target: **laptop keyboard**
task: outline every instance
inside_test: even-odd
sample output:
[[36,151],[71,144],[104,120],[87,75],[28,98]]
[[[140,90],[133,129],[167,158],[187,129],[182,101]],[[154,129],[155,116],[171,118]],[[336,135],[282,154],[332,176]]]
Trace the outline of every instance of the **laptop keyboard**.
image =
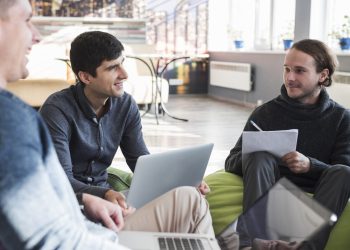
[[175,237],[159,237],[158,240],[160,250],[204,250],[204,247],[202,242],[201,239],[187,238],[182,238],[184,237],[179,238]]

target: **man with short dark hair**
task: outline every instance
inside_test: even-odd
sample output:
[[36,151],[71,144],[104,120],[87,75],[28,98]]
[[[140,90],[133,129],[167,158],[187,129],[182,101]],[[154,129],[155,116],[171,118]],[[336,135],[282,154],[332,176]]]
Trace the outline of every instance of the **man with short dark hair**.
[[77,83],[68,88],[53,94],[44,103],[40,111],[50,130],[59,159],[75,191],[92,194],[113,202],[118,201],[123,206],[124,199],[120,193],[114,191],[107,182],[107,173],[106,169],[110,166],[119,146],[122,151],[131,170],[134,170],[137,158],[142,155],[149,154],[142,135],[141,119],[137,105],[132,97],[123,91],[123,83],[128,76],[123,65],[125,58],[123,45],[111,34],[98,31],[92,31],[81,34],[75,38],[71,45],[70,58],[72,68],[78,79]]
[[[141,117],[137,105],[131,95],[123,91],[123,82],[129,77],[123,65],[125,58],[123,45],[116,37],[108,33],[99,31],[90,31],[78,35],[71,44],[70,57],[71,66],[78,80],[76,84],[68,88],[53,94],[44,103],[40,111],[50,130],[59,159],[75,191],[92,194],[119,204],[122,208],[126,208],[125,197],[111,188],[107,181],[107,169],[111,164],[119,146],[129,167],[133,172],[138,157],[149,153],[144,141],[142,133]],[[202,194],[206,194],[209,190],[204,182],[200,187]]]

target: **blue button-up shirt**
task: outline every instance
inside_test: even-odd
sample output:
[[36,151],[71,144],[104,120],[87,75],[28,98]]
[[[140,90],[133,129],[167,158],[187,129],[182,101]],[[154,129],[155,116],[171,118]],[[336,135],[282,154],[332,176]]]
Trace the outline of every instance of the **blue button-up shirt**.
[[106,169],[110,166],[119,146],[124,156],[129,167],[133,171],[138,157],[142,155],[149,154],[148,150],[143,139],[140,114],[137,105],[134,100],[129,94],[125,93],[119,98],[109,98],[106,103],[107,107],[107,111],[103,116],[98,119],[94,111],[90,105],[84,93],[84,85],[78,82],[77,84],[51,95],[45,102],[40,111],[50,130],[59,159],[72,185],[75,192],[84,192],[103,197],[106,191],[110,188],[107,182],[107,174]]

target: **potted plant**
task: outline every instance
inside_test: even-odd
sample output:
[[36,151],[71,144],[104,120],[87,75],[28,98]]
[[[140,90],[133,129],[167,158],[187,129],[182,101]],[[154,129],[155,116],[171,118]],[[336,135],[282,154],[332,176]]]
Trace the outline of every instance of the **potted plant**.
[[229,37],[233,40],[234,45],[236,49],[242,49],[244,46],[243,31],[234,29],[235,28],[229,27],[228,29],[228,33]]
[[293,45],[294,35],[294,31],[293,22],[289,22],[287,26],[286,27],[285,32],[281,34],[281,38],[283,43],[284,50],[288,50]]
[[344,20],[341,26],[333,30],[332,34],[330,35],[338,39],[341,50],[349,50],[350,48],[350,17],[347,15],[345,15],[343,19],[345,19]]

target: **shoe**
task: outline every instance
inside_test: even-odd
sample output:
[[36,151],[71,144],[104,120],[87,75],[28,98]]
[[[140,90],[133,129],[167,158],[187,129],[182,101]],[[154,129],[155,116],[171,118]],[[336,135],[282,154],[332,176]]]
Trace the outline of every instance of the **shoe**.
[[226,230],[218,236],[217,235],[217,240],[221,250],[238,250],[239,248],[239,237],[237,233],[237,232],[228,229]]
[[289,242],[278,240],[265,240],[256,238],[256,239],[253,240],[252,249],[253,250],[297,250],[300,248],[301,244],[297,242]]

